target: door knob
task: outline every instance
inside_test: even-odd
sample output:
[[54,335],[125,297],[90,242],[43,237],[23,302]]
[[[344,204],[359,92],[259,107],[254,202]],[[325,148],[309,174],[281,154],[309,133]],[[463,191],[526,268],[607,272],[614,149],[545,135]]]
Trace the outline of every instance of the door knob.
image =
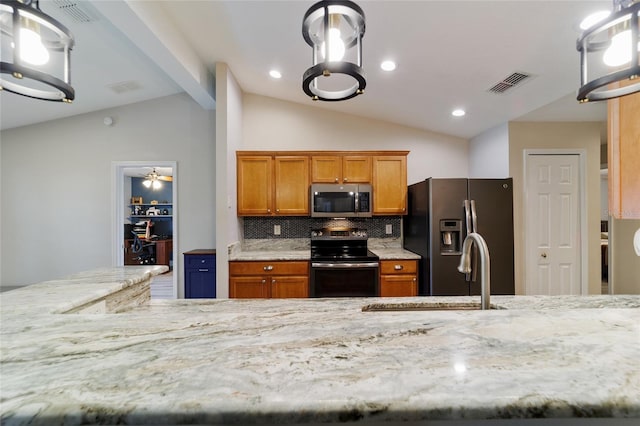
[[544,253],[541,253],[540,257],[541,255],[541,257],[546,259],[547,258],[547,254],[543,252]]

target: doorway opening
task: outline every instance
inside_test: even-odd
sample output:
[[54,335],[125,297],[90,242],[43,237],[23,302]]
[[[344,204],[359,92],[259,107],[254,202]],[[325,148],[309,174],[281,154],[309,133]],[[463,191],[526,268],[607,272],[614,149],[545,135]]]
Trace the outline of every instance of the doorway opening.
[[177,161],[113,161],[112,220],[112,263],[116,266],[143,264],[163,264],[169,266],[170,272],[154,278],[152,286],[152,297],[174,299],[178,297],[178,274],[176,270],[179,262],[178,249],[178,206]]
[[524,244],[525,294],[588,294],[587,234],[585,183],[585,161],[586,153],[582,150],[524,150],[524,213],[525,235]]

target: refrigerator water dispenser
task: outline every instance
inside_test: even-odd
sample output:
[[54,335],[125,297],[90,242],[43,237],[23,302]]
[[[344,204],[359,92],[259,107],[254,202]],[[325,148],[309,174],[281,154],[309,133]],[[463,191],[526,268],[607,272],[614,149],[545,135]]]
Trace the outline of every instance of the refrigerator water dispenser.
[[440,254],[447,255],[461,255],[461,227],[462,221],[458,219],[445,219],[440,221]]

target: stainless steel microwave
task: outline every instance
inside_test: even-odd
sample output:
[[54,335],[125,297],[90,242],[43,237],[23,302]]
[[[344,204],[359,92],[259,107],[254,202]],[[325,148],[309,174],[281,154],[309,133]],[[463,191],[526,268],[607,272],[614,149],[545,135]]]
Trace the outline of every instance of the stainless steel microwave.
[[372,217],[372,189],[370,184],[312,184],[310,193],[311,217]]

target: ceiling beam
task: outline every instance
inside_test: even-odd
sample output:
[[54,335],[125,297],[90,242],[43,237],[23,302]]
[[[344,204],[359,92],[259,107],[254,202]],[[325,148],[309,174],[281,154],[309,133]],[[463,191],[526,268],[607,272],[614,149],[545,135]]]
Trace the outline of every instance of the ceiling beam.
[[206,67],[192,48],[175,28],[162,7],[161,2],[148,2],[120,0],[114,1],[92,3],[99,11],[109,21],[128,38],[202,107],[208,110],[216,109],[214,75]]

